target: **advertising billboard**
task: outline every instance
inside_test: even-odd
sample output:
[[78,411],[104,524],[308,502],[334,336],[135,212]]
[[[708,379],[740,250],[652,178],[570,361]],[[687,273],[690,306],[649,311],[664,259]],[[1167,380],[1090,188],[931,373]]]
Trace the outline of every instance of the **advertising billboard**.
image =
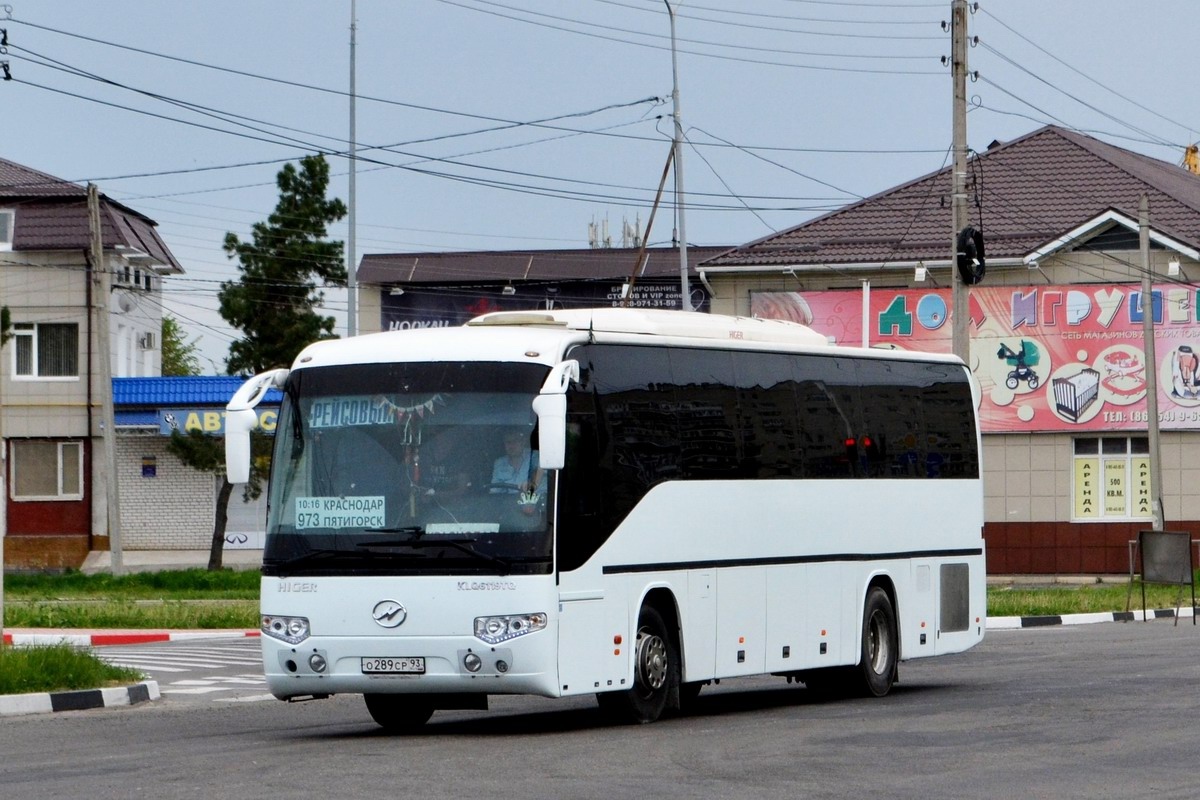
[[[1087,431],[1147,430],[1147,370],[1157,370],[1159,423],[1163,430],[1200,430],[1200,320],[1197,316],[1197,286],[1172,284],[1154,286],[1149,307],[1154,324],[1156,364],[1147,364],[1143,335],[1143,304],[1140,284],[1075,284],[969,288],[970,366],[982,389],[980,417],[984,432]],[[788,319],[810,325],[839,345],[862,346],[864,311],[869,329],[865,332],[869,346],[942,353],[952,352],[950,289],[875,289],[751,293],[751,313],[756,317]]]

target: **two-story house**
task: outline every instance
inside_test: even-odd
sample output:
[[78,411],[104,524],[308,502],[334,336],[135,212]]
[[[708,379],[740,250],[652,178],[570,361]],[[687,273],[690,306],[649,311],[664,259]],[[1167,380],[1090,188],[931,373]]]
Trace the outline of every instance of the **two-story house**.
[[[5,563],[12,570],[79,566],[90,550],[108,547],[108,533],[102,423],[105,397],[112,389],[103,379],[101,355],[109,356],[112,376],[155,376],[161,373],[162,276],[184,271],[156,232],[154,220],[110,198],[99,196],[103,263],[92,262],[87,188],[0,158],[0,303],[9,309],[12,336],[0,353],[0,420],[7,470]],[[101,313],[108,316],[109,342],[100,342]]]

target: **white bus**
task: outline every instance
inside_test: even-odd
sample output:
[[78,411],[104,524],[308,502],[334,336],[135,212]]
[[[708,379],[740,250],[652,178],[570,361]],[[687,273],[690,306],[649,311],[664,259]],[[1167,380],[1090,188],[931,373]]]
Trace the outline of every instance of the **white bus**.
[[556,697],[595,693],[603,707],[632,721],[649,722],[692,701],[706,682],[770,673],[817,687],[884,696],[896,681],[898,661],[964,651],[984,638],[986,597],[977,391],[961,361],[948,356],[833,347],[811,329],[790,323],[682,312],[599,309],[488,314],[461,327],[384,333],[311,344],[291,366],[249,379],[228,406],[226,443],[231,481],[246,480],[252,408],[271,385],[284,391],[274,445],[261,592],[263,662],[271,694],[285,701],[359,692],[375,722],[394,731],[414,730],[439,709],[486,709],[488,695],[523,694]]

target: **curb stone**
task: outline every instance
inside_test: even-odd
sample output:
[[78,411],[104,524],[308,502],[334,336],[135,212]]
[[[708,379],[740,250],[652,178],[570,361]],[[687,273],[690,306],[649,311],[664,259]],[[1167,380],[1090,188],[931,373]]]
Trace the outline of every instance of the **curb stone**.
[[160,699],[160,694],[157,681],[146,681],[138,684],[121,687],[48,693],[36,693],[0,696],[0,717],[43,713],[134,705]]
[[1141,621],[1155,619],[1186,618],[1195,616],[1195,610],[1190,607],[1182,607],[1178,609],[1152,609],[1123,612],[1100,612],[1075,614],[1020,617],[988,617],[987,622],[987,630],[1005,630],[1062,625],[1072,625],[1119,621],[1120,622]]
[[19,631],[6,632],[3,637],[3,644],[15,646],[69,644],[77,646],[100,646],[141,644],[161,642],[238,637],[259,637],[260,631],[254,630],[169,631]]

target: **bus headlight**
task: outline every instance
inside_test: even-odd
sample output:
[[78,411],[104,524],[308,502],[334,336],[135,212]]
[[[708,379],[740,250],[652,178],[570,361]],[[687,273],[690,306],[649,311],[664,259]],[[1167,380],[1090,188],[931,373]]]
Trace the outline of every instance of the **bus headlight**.
[[481,617],[474,619],[474,631],[476,637],[490,644],[495,644],[505,641],[536,631],[544,629],[547,624],[547,614],[538,612],[527,614]]
[[310,634],[309,623],[308,619],[303,617],[297,617],[262,615],[261,620],[261,632],[265,635],[278,639],[290,644],[298,644],[308,638]]

